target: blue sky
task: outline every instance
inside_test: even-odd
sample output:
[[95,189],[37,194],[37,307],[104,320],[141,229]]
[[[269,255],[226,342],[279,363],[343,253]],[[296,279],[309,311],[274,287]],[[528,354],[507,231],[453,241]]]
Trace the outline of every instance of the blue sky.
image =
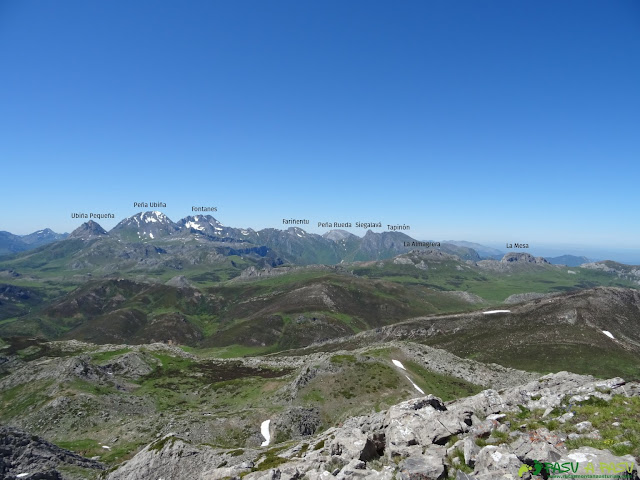
[[163,211],[175,220],[189,214],[192,205],[218,206],[217,218],[227,225],[282,228],[282,218],[305,218],[311,221],[370,221],[411,225],[410,235],[424,239],[462,239],[498,244],[515,241],[533,244],[640,249],[638,176],[640,172],[640,3],[636,1],[406,1],[267,1],[96,1],[32,2],[5,0],[0,3],[0,158],[2,162],[2,207],[0,229],[22,234],[46,227],[68,232],[81,222],[69,218],[72,212],[112,212],[119,219],[137,213],[133,201],[163,201],[169,205]]

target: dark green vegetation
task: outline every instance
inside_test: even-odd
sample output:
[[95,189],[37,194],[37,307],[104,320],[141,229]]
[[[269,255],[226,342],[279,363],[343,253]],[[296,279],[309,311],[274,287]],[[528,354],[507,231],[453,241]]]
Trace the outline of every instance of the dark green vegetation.
[[9,388],[0,392],[0,422],[7,424],[14,418],[18,418],[26,413],[43,406],[50,398],[46,392],[53,382],[49,381],[36,381],[29,383]]
[[442,291],[458,290],[473,293],[494,304],[502,302],[510,295],[529,292],[548,293],[557,293],[574,291],[601,286],[612,286],[634,288],[638,285],[601,271],[582,268],[572,268],[573,273],[569,274],[567,268],[551,265],[514,265],[505,270],[475,267],[461,263],[454,258],[424,258],[429,268],[421,269],[414,266],[422,260],[420,255],[411,254],[406,257],[412,260],[414,264],[398,264],[386,261],[382,267],[377,264],[354,266],[353,270],[354,274],[373,279],[377,278],[408,285],[419,285]]
[[422,366],[410,358],[400,350],[393,348],[380,348],[367,351],[367,356],[374,358],[383,360],[390,365],[393,359],[401,361],[413,381],[427,394],[432,394],[446,401],[473,395],[481,391],[483,387],[468,382],[461,379],[436,373]]
[[0,333],[7,335],[42,333],[51,338],[72,338],[98,343],[145,343],[161,341],[204,347],[223,347],[235,344],[255,348],[269,347],[273,351],[305,346],[315,341],[344,336],[418,315],[469,308],[469,303],[420,286],[407,287],[379,280],[370,281],[347,274],[340,274],[311,269],[275,277],[247,282],[233,282],[200,288],[143,283],[125,279],[90,281],[55,302],[13,322],[8,321],[0,326]]
[[234,409],[262,404],[265,385],[269,388],[281,384],[281,378],[292,372],[288,369],[250,368],[235,362],[195,361],[189,359],[162,354],[154,354],[161,363],[153,372],[145,376],[138,382],[140,388],[136,389],[135,394],[153,399],[157,408],[161,411],[173,410],[177,412],[186,408],[198,408],[204,405],[208,408],[217,410]]
[[[349,417],[382,410],[403,400],[417,395],[416,391],[409,381],[405,378],[404,373],[392,365],[391,358],[405,358],[398,350],[383,349],[371,351],[361,355],[333,355],[329,362],[339,367],[338,371],[330,375],[319,375],[301,389],[298,401],[300,405],[317,407],[320,411],[325,424],[332,425],[342,421]],[[482,391],[481,387],[450,376],[441,375],[428,370],[414,362],[402,360],[412,381],[429,394],[435,395],[446,401],[474,394]]]
[[41,338],[17,337],[9,337],[0,343],[0,351],[2,355],[10,356],[17,355],[21,360],[28,361],[36,360],[43,357],[68,357],[79,353],[77,349],[64,349]]
[[[424,339],[424,343],[446,349],[460,356],[484,362],[498,363],[520,369],[545,373],[567,370],[577,373],[590,374],[605,378],[620,376],[628,380],[640,380],[640,357],[636,346],[640,336],[640,325],[637,320],[640,309],[640,296],[637,291],[618,289],[596,289],[548,299],[541,299],[516,309],[512,313],[484,316],[467,323],[464,329],[454,332],[452,328],[457,322],[451,324],[442,335]],[[613,333],[615,340],[604,334],[605,330]]]
[[[207,234],[194,233],[168,221],[158,239],[139,238],[129,218],[115,233],[82,238],[75,236],[0,261],[3,285],[0,289],[0,337],[41,336],[50,339],[75,339],[101,344],[139,344],[162,342],[190,347],[193,353],[226,357],[297,351],[310,345],[346,339],[352,346],[341,343],[340,349],[362,346],[354,335],[427,315],[434,318],[414,323],[420,330],[425,322],[434,328],[420,340],[466,357],[542,372],[564,369],[605,376],[614,375],[637,378],[639,330],[630,320],[640,312],[640,304],[632,299],[630,305],[585,300],[574,308],[559,301],[592,286],[637,287],[626,277],[590,268],[566,267],[520,260],[512,262],[482,261],[469,248],[454,246],[411,252],[389,259],[393,255],[409,250],[401,246],[406,236],[400,233],[368,234],[363,238],[340,234],[333,240],[297,230],[244,231],[222,227],[210,217]],[[524,312],[477,319],[474,315],[438,318],[434,315],[460,313],[497,307],[509,296],[529,292],[567,294],[553,299],[550,311],[542,299]],[[345,260],[368,260],[331,266],[298,266],[282,263],[334,262]],[[612,343],[601,331],[609,330],[621,341]]]
[[[630,381],[640,378],[640,352],[637,346],[640,342],[640,325],[637,320],[640,310],[640,294],[637,290],[598,288],[585,291],[534,300],[520,305],[508,307],[512,312],[486,315],[479,313],[466,313],[418,318],[354,336],[340,339],[321,345],[297,349],[286,354],[302,355],[324,351],[354,350],[389,339],[405,339],[447,350],[461,357],[535,372],[548,373],[566,370],[606,378],[621,376]],[[603,334],[605,330],[613,334],[614,340]]]
[[[480,269],[463,264],[449,256],[439,257],[412,254],[405,257],[411,264],[389,261],[330,268],[325,267],[288,269],[282,274],[235,281],[211,281],[226,278],[220,269],[204,273],[200,267],[185,273],[185,277],[178,286],[124,279],[85,280],[72,292],[70,283],[59,285],[57,294],[47,289],[47,301],[34,300],[33,306],[18,306],[9,312],[23,311],[22,316],[8,318],[0,323],[0,336],[43,335],[49,338],[72,338],[98,343],[147,343],[156,341],[169,342],[201,348],[225,349],[224,357],[247,353],[260,354],[299,348],[320,341],[338,338],[419,316],[473,310],[477,305],[448,290],[469,290],[494,303],[509,295],[529,291],[559,291],[599,284],[625,284],[623,280],[599,271],[578,269],[579,275],[568,274],[561,268],[548,265],[525,266],[510,269],[509,274]],[[50,288],[53,281],[43,279],[41,284],[31,279],[34,291]],[[421,262],[428,265],[427,269],[415,267]]]
[[496,363],[514,368],[545,373],[557,372],[565,370],[577,373],[594,375],[603,378],[618,376],[631,380],[640,379],[640,360],[637,355],[612,341],[598,330],[586,328],[578,330],[574,326],[562,325],[545,326],[541,325],[512,325],[497,336],[489,330],[474,330],[447,335],[425,341],[429,345],[444,348],[461,357],[488,363]]
[[482,391],[482,387],[451,376],[442,375],[431,371],[410,360],[404,360],[403,364],[407,370],[413,374],[414,382],[424,391],[434,395],[446,401],[473,395]]

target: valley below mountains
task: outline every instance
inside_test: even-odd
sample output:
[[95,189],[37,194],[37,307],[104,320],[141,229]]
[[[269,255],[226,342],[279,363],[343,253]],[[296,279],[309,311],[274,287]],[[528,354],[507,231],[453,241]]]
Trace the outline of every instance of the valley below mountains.
[[637,479],[640,451],[640,268],[608,261],[562,264],[521,252],[477,251],[466,241],[425,248],[406,247],[416,240],[400,232],[366,233],[362,238],[338,229],[319,236],[298,228],[257,230],[227,227],[210,215],[189,216],[175,223],[160,212],[143,212],[124,220],[108,232],[91,220],[63,238],[0,257],[0,478],[127,480],[169,478],[273,480],[366,479],[440,480],[549,479],[561,465],[572,465],[564,478],[586,478],[590,463],[615,478]]

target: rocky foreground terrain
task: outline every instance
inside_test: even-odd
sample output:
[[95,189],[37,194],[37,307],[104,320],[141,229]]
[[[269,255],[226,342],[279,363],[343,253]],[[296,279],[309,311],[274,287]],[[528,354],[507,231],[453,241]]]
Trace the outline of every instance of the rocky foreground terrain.
[[[5,424],[0,430],[0,478],[140,480],[148,479],[269,480],[364,479],[443,480],[546,479],[559,472],[571,479],[607,474],[612,478],[638,479],[640,440],[640,384],[617,378],[606,380],[564,372],[544,376],[458,358],[447,352],[413,343],[396,341],[353,351],[295,357],[259,357],[208,364],[174,347],[158,344],[139,347],[106,346],[96,352],[80,342],[55,342],[29,346],[21,356],[5,355],[0,380]],[[211,398],[204,383],[198,384],[200,403],[191,405],[180,396],[174,410],[152,395],[148,381],[177,381],[158,365],[189,362],[181,375],[203,378],[213,386],[228,385],[230,380],[213,379],[214,372],[248,372],[242,383],[265,377],[260,395],[269,408],[256,399],[242,406],[244,391],[236,389],[212,415],[213,401],[220,401],[220,391]],[[428,390],[413,361],[448,379],[489,386],[475,395],[445,401],[417,386]],[[367,410],[346,400],[362,404],[380,395],[404,400],[384,407],[372,403],[367,414],[343,416],[333,424],[327,411],[299,403],[324,385],[323,396],[333,399],[327,408],[348,413]],[[397,397],[384,390],[368,395],[352,372],[375,372],[391,388],[394,380],[380,367],[387,364],[390,374],[405,382],[396,387]],[[90,436],[92,432],[101,435],[97,454],[78,442],[66,446],[90,459],[55,445],[70,435]],[[149,439],[121,457],[116,453],[123,438]],[[46,380],[37,396],[20,398],[12,391]],[[351,391],[331,392],[340,385],[331,381],[342,374],[354,381]],[[248,436],[224,440],[246,418]],[[270,416],[270,423],[260,435],[260,420]],[[176,383],[159,392],[164,397],[180,385]]]
[[[407,479],[437,480],[449,478],[476,480],[515,479],[523,466],[522,479],[548,477],[533,477],[527,466],[534,468],[536,462],[562,465],[573,462],[576,471],[563,478],[585,478],[591,462],[598,473],[611,473],[613,478],[638,478],[637,459],[630,455],[617,456],[608,451],[589,447],[569,448],[570,442],[601,438],[601,432],[588,421],[574,423],[575,414],[570,407],[587,402],[607,404],[617,399],[623,404],[637,403],[640,387],[638,383],[628,384],[620,378],[600,380],[564,372],[548,375],[524,385],[499,391],[486,390],[474,396],[446,403],[431,395],[415,398],[393,406],[386,411],[350,419],[342,425],[301,441],[279,445],[269,448],[226,451],[191,444],[185,439],[171,433],[146,447],[128,462],[108,475],[108,480],[130,480],[146,478],[194,478],[211,480],[238,477],[248,480],[341,479]],[[541,418],[557,426],[570,426],[575,432],[567,434],[541,426],[534,429],[529,415],[538,410],[542,411]],[[625,445],[624,433],[618,444]]]

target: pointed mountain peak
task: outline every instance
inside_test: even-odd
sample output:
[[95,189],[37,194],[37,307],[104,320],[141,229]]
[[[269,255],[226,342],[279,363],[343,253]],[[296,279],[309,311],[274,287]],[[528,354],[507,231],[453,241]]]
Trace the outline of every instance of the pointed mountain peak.
[[90,220],[84,223],[70,234],[68,238],[76,238],[87,239],[107,235],[107,233],[96,221]]
[[139,226],[147,224],[174,224],[164,213],[157,211],[148,211],[146,212],[140,212],[130,217],[126,218],[119,223],[115,228],[122,226],[128,226],[132,225]]

